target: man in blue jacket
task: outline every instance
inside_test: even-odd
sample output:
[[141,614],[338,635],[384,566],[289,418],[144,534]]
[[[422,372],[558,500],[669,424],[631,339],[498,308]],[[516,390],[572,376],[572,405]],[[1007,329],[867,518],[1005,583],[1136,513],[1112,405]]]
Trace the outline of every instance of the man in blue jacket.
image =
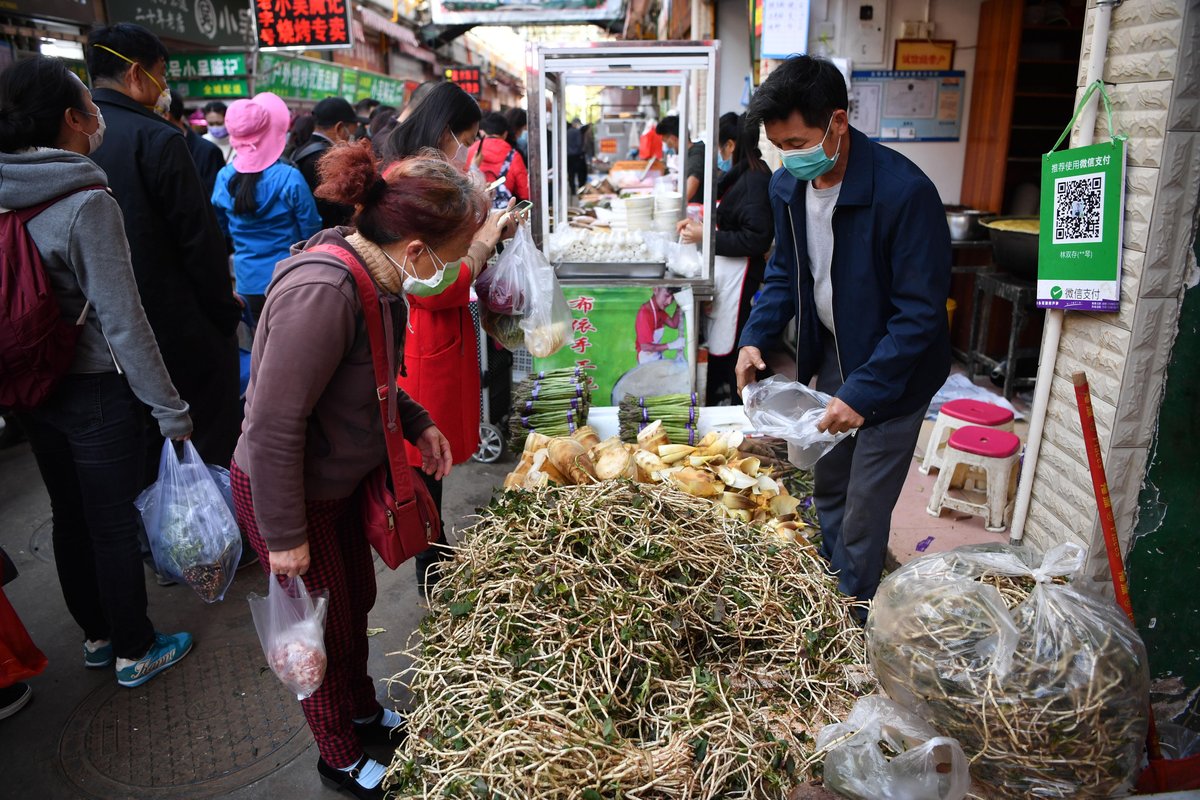
[[815,500],[822,528],[822,553],[838,576],[840,591],[864,601],[873,598],[881,577],[894,506],[903,485],[929,401],[948,375],[951,355],[945,306],[950,284],[951,246],[942,202],[931,180],[904,156],[873,142],[849,125],[847,89],[841,73],[830,62],[805,56],[786,60],[754,94],[747,115],[750,124],[764,124],[767,137],[780,152],[784,167],[773,176],[770,191],[777,243],[766,269],[763,291],[742,334],[737,369],[739,391],[766,368],[762,352],[776,345],[790,320],[797,319],[797,378],[806,383],[816,376],[818,390],[834,396],[819,427],[830,432],[858,431],[827,454],[815,467]]

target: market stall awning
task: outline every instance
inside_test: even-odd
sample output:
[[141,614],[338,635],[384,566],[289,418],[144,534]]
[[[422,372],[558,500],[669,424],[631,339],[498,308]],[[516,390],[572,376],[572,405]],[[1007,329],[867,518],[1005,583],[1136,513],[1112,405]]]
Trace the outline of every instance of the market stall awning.
[[422,47],[415,33],[410,29],[392,21],[386,17],[365,7],[360,7],[363,27],[389,36],[396,42],[401,52],[413,58],[430,63],[436,63],[436,54],[426,48]]

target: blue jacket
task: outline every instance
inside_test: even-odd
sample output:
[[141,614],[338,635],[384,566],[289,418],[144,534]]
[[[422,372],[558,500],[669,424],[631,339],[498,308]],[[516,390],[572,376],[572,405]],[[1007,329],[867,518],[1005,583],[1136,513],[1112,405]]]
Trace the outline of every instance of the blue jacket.
[[225,166],[218,175],[211,200],[222,229],[232,239],[234,247],[234,267],[238,291],[243,294],[262,295],[270,282],[277,262],[289,257],[291,245],[310,238],[321,229],[321,221],[311,192],[299,169],[278,161],[263,172],[256,189],[258,212],[250,215],[234,214],[234,198],[229,189],[230,179],[236,174],[232,164]]
[[[851,128],[849,161],[833,216],[834,246],[831,271],[835,344],[844,384],[836,395],[865,418],[867,426],[908,414],[927,404],[949,374],[951,353],[945,305],[950,289],[951,245],[943,205],[931,180],[911,161]],[[815,310],[814,285],[807,252],[805,203],[807,185],[780,168],[772,178],[770,190],[777,244],[766,268],[762,293],[741,336],[740,346],[773,347],[792,318],[798,317],[797,378],[806,383],[819,371],[827,333]]]

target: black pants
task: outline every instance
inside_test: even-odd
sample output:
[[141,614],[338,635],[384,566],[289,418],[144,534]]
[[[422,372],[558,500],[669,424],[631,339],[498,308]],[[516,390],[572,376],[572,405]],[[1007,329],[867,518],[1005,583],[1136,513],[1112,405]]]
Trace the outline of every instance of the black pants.
[[438,538],[435,545],[418,554],[414,558],[415,568],[418,585],[423,595],[435,585],[439,577],[436,570],[430,575],[430,567],[450,557],[450,551],[447,545],[444,521],[442,517],[443,482],[419,470],[421,476],[425,483],[438,510],[441,525]]
[[55,561],[66,606],[88,640],[111,639],[117,657],[136,659],[146,654],[154,639],[154,629],[147,615],[147,599],[138,535],[140,524],[134,501],[142,484],[144,445],[143,409],[123,376],[113,373],[68,376],[42,407],[21,416],[51,502]]
[[579,190],[583,185],[587,183],[588,173],[588,162],[585,155],[569,155],[567,160],[569,185],[572,195]]

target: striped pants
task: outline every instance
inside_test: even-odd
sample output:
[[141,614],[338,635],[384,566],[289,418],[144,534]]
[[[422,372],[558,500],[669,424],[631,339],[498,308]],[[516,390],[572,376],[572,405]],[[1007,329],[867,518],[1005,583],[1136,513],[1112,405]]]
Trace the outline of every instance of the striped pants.
[[[376,698],[374,681],[367,672],[368,654],[367,617],[376,600],[376,583],[371,549],[360,525],[358,506],[353,498],[329,501],[306,502],[310,567],[303,577],[309,592],[327,591],[329,597],[325,633],[328,664],[323,684],[312,696],[300,703],[323,760],[335,768],[348,768],[360,758],[363,751],[353,727],[353,719],[374,716],[381,708]],[[238,523],[259,557],[265,573],[270,574],[269,553],[255,518],[249,477],[235,463],[231,465],[231,481]]]

